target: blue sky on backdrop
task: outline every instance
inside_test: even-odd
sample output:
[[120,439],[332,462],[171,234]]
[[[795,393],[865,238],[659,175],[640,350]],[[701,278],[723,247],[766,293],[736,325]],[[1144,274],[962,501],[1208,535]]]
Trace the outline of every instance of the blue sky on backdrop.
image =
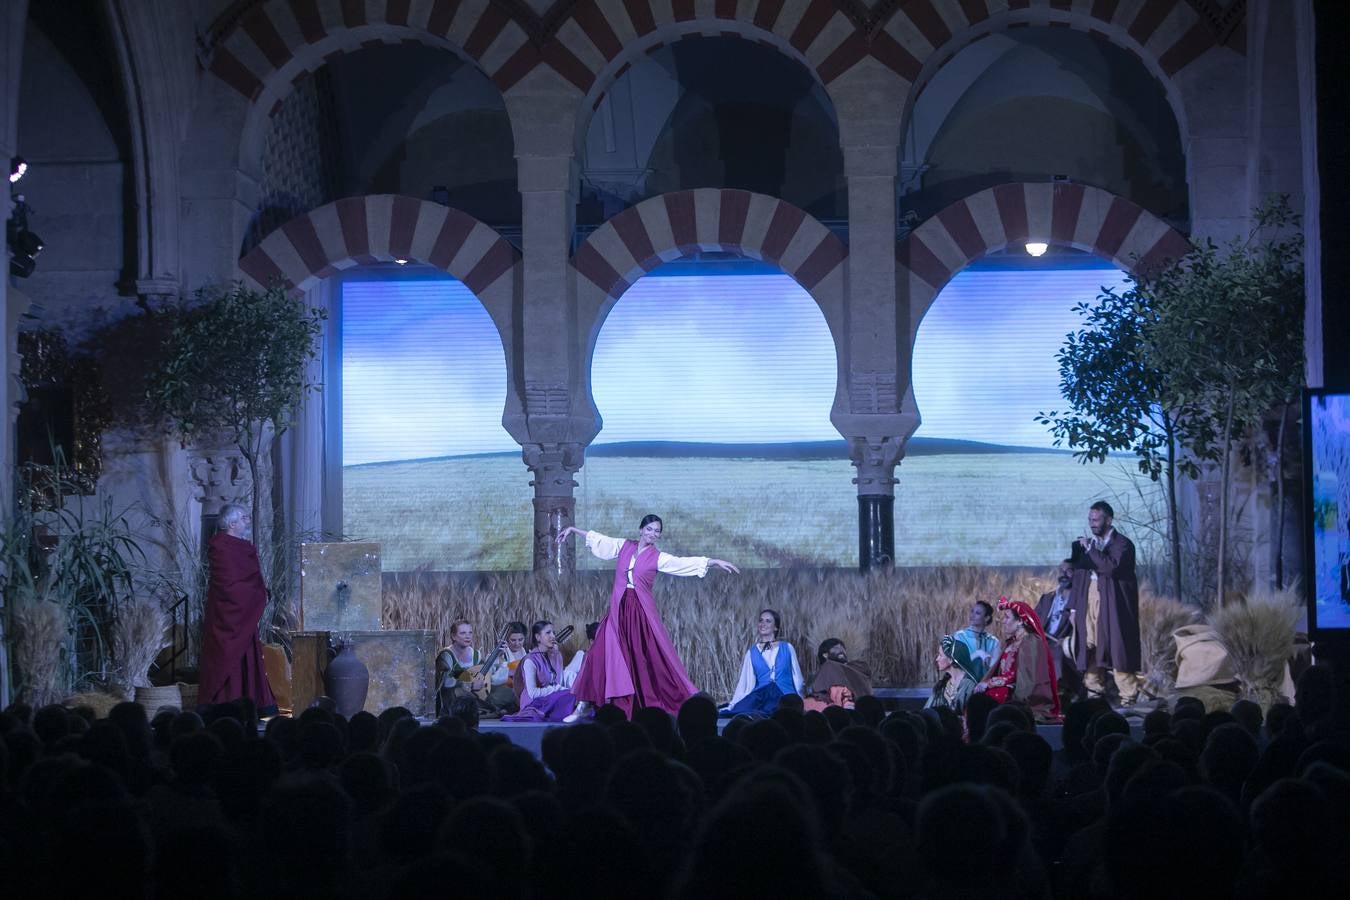
[[[835,349],[823,316],[810,296],[786,274],[758,271],[754,274],[653,274],[639,280],[613,308],[598,337],[592,367],[592,389],[605,426],[596,442],[663,440],[730,442],[790,442],[840,439],[828,420],[836,379]],[[343,465],[518,449],[499,424],[507,387],[501,342],[487,312],[461,282],[429,279],[350,281],[343,284],[342,335]],[[1032,420],[1037,411],[1061,407],[1055,352],[1079,322],[1071,307],[1096,296],[1101,285],[1123,284],[1124,274],[1104,264],[1080,262],[1068,268],[977,266],[958,274],[936,300],[920,327],[913,364],[916,401],[923,417],[919,435],[1036,447],[1051,446],[1049,434]]]

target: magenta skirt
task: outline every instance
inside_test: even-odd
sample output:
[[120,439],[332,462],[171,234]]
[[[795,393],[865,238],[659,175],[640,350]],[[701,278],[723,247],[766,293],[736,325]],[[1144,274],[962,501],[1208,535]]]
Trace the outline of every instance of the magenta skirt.
[[[606,658],[605,642],[597,639],[585,656],[572,691],[577,698],[596,704],[611,703],[619,707],[630,720],[634,711],[646,707],[658,707],[674,715],[693,693],[691,680],[679,659],[668,649],[670,640],[657,636],[643,611],[635,591],[629,587],[620,598],[616,634],[621,652],[619,658]],[[635,693],[623,696],[607,696],[605,672],[610,665],[627,667]],[[608,621],[612,613],[607,612],[600,622],[600,632],[612,625]]]

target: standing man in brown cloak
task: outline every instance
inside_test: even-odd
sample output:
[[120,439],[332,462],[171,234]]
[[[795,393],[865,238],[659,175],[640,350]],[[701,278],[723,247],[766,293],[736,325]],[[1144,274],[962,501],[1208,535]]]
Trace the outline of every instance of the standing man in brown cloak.
[[244,697],[252,699],[260,716],[276,715],[277,707],[265,674],[258,632],[258,624],[266,606],[268,596],[255,547],[248,539],[251,529],[251,516],[241,505],[226,504],[218,517],[218,531],[208,542],[209,584],[202,625],[199,697],[201,704],[223,703]]
[[1104,500],[1091,505],[1088,516],[1089,535],[1079,537],[1072,557],[1073,577],[1071,598],[1075,634],[1084,638],[1075,640],[1075,664],[1089,693],[1096,696],[1104,693],[1106,669],[1111,671],[1123,706],[1131,706],[1137,701],[1140,688],[1141,648],[1139,625],[1139,599],[1135,565],[1135,547],[1130,540],[1113,529],[1113,508]]

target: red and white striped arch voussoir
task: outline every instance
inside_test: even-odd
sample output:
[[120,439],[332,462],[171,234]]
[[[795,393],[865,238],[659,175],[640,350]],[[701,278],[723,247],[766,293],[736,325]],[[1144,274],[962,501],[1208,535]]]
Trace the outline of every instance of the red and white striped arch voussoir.
[[240,271],[263,287],[277,280],[294,290],[304,291],[320,279],[358,265],[402,259],[426,264],[451,274],[479,296],[511,273],[520,253],[489,226],[464,213],[427,201],[399,195],[371,195],[341,199],[294,218],[274,231],[239,261]]
[[[1040,24],[1100,33],[1156,60],[1158,68],[1167,76],[1175,74],[1216,43],[1215,24],[1202,18],[1191,0],[910,0],[899,5],[872,39],[869,53],[911,83],[918,81],[924,65],[936,52],[949,55],[989,31]],[[1218,18],[1229,19],[1243,15],[1243,3],[1233,3]]]
[[[1117,33],[1154,58],[1164,73],[1171,76],[1216,43],[1215,24],[1198,14],[1191,0],[923,0],[851,8],[838,0],[585,0],[540,14],[523,5],[513,7],[490,0],[268,0],[255,5],[226,31],[212,53],[210,70],[245,97],[276,111],[295,84],[338,54],[380,43],[418,42],[451,50],[476,62],[504,92],[540,65],[547,65],[585,93],[630,45],[704,35],[733,35],[767,42],[801,59],[826,85],[869,55],[913,83],[933,53],[949,53],[993,27],[1020,27],[1044,20],[1044,24]],[[1245,7],[1236,2],[1208,18],[1229,29]]]
[[734,251],[775,264],[810,291],[841,267],[849,252],[837,236],[798,207],[774,197],[733,189],[702,189],[668,193],[645,201],[614,217],[590,235],[572,259],[576,272],[616,299],[644,273],[697,249]]
[[898,277],[910,280],[912,310],[921,315],[925,306],[955,274],[972,262],[1003,248],[1035,241],[1078,248],[1108,260],[1128,272],[1146,272],[1185,254],[1189,246],[1187,238],[1164,221],[1130,201],[1101,189],[1079,183],[1012,183],[987,189],[954,203],[923,223],[897,245]]
[[[728,34],[769,41],[797,55],[827,83],[867,55],[867,39],[834,0],[716,0],[711,4],[694,0],[582,0],[553,20],[535,15],[532,26],[551,33],[542,41],[531,40],[519,17],[530,18],[528,7],[508,11],[504,4],[480,0],[270,0],[256,5],[226,32],[212,54],[211,70],[245,98],[270,104],[274,113],[295,84],[336,54],[380,43],[418,42],[451,50],[475,61],[504,92],[540,65],[548,65],[583,92],[589,91],[599,75],[630,44],[643,42],[660,29],[671,38]],[[278,72],[285,72],[286,80],[275,83]]]

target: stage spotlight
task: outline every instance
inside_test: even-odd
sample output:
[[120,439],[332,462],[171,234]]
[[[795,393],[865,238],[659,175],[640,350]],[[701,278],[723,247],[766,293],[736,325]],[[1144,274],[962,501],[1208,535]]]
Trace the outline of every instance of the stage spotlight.
[[397,258],[393,261],[397,264],[401,266],[407,264],[408,260],[404,258]]
[[1044,255],[1048,249],[1048,244],[1044,242],[1038,242],[1034,241],[1025,243],[1026,252],[1033,257],[1039,257]]
[[7,223],[7,241],[10,252],[10,273],[17,277],[30,277],[36,266],[36,258],[44,246],[42,239],[28,228],[28,216],[29,208],[21,195],[16,195],[14,213]]
[[12,185],[22,178],[28,169],[28,165],[22,156],[16,156],[11,158],[11,171],[9,176],[9,180]]

